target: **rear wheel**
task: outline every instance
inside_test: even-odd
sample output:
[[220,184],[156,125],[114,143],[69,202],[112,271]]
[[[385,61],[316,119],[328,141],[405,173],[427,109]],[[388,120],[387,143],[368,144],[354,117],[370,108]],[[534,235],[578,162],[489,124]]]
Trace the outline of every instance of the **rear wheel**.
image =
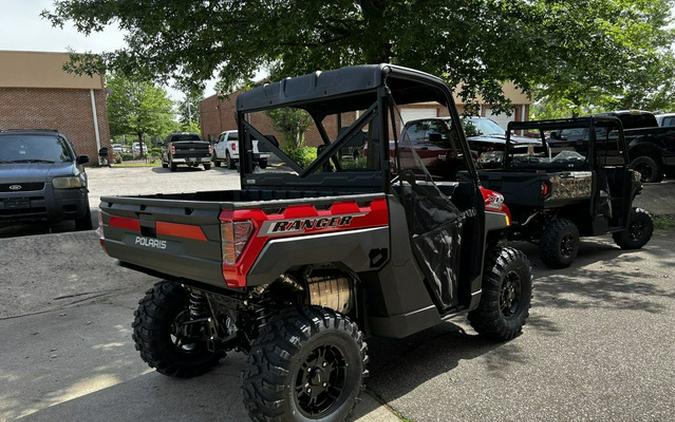
[[554,221],[545,228],[539,243],[540,255],[543,262],[550,268],[564,268],[569,266],[577,256],[579,248],[579,233],[578,229],[574,223],[567,219],[562,218]]
[[532,290],[532,280],[531,265],[522,251],[509,247],[496,247],[489,252],[486,258],[486,265],[483,278],[481,300],[479,306],[468,314],[469,321],[474,329],[482,336],[498,341],[507,341],[520,334],[529,314]]
[[187,336],[181,328],[190,318],[188,293],[182,285],[173,281],[163,281],[155,284],[152,289],[148,290],[144,298],[139,302],[139,306],[135,313],[135,319],[132,325],[133,329],[133,339],[142,359],[151,367],[156,369],[161,374],[173,377],[186,378],[197,376],[207,372],[216,366],[219,360],[224,355],[209,351],[203,336]]
[[613,238],[616,244],[622,248],[627,250],[634,249],[638,249],[645,245],[650,240],[653,233],[653,220],[651,216],[646,210],[639,208],[633,208],[630,218],[630,222],[627,230],[619,232],[613,233]]
[[362,389],[367,361],[367,346],[358,327],[345,316],[329,309],[316,307],[284,310],[261,330],[259,337],[253,343],[246,368],[242,374],[244,403],[253,421],[341,421],[347,417],[355,405],[359,394]]
[[215,167],[221,167],[221,161],[217,160],[214,161]]
[[169,167],[168,163],[167,163],[163,161],[162,162],[162,168],[167,168]]
[[210,170],[211,168],[211,164],[209,163],[205,163],[203,164],[204,170]]
[[171,162],[169,162],[170,170],[171,171],[173,172],[176,171],[178,166],[175,164]]
[[236,165],[235,161],[231,158],[229,151],[227,152],[226,153],[226,157],[227,167],[230,169],[236,169]]
[[655,159],[649,156],[640,156],[631,161],[631,168],[640,173],[642,182],[653,183],[659,182],[663,180],[664,170],[661,164]]

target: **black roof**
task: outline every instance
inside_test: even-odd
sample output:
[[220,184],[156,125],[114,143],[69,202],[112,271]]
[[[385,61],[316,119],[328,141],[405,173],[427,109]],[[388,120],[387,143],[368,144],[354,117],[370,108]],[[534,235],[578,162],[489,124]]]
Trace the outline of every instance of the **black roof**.
[[252,111],[307,101],[319,100],[335,96],[371,91],[383,85],[387,76],[396,76],[438,84],[444,83],[440,78],[424,72],[400,66],[383,63],[344,67],[339,69],[326,71],[319,71],[301,76],[290,78],[256,87],[249,91],[241,94],[237,98],[237,111]]

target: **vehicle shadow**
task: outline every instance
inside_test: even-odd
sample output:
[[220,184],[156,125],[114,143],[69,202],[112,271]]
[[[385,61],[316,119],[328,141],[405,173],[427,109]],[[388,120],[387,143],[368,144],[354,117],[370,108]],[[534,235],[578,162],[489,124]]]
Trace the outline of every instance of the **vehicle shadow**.
[[213,166],[208,170],[204,170],[202,166],[196,167],[179,166],[176,170],[172,172],[170,168],[156,167],[152,167],[151,171],[155,173],[161,174],[168,173],[178,173],[185,172],[185,173],[205,171],[230,174],[238,172],[235,170],[231,170],[224,167],[217,167]]
[[[74,221],[64,221],[51,225],[44,222],[26,223],[15,224],[4,226],[0,226],[0,239],[5,238],[48,234],[55,233],[61,233],[82,231],[76,228]],[[98,226],[98,208],[91,208],[92,225],[92,229],[96,229]]]
[[552,308],[569,308],[578,309],[597,308],[627,310],[638,310],[651,313],[658,313],[666,308],[662,300],[666,298],[675,298],[675,289],[666,290],[652,281],[659,278],[670,278],[675,262],[671,253],[672,243],[668,234],[657,232],[647,246],[640,250],[629,251],[620,249],[608,238],[593,238],[581,243],[578,257],[571,267],[563,270],[548,269],[539,258],[537,246],[520,242],[515,245],[526,253],[535,267],[535,276],[534,305]]
[[[204,421],[208,420],[239,421],[248,420],[240,389],[240,373],[245,365],[246,357],[239,353],[230,353],[215,371],[194,379],[171,379],[149,370],[142,374],[119,383],[114,381],[123,378],[109,365],[102,364],[90,371],[83,371],[82,379],[71,386],[51,393],[41,399],[43,410],[34,410],[27,406],[7,410],[21,421],[82,420],[108,422],[112,417],[121,421],[143,420],[148,421]],[[468,334],[460,327],[451,323],[445,323],[402,340],[369,338],[371,364],[366,393],[355,409],[350,420],[371,420],[369,416],[381,406],[380,400],[387,401],[406,394],[429,379],[453,370],[463,360],[472,359],[497,349],[487,360],[488,370],[498,375],[504,373],[512,362],[524,363],[525,359],[517,343],[499,344],[482,340],[478,336]],[[114,385],[64,401],[76,388],[87,389],[90,385],[103,384],[107,382]],[[101,361],[106,362],[105,356],[101,356]],[[104,353],[106,349],[97,347]]]

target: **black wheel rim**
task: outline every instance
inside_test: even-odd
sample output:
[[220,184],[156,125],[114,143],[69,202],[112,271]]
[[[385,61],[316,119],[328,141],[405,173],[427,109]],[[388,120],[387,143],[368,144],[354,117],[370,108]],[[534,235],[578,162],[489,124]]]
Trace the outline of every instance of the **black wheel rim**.
[[315,417],[331,412],[340,401],[345,390],[347,375],[347,363],[341,350],[336,346],[329,344],[324,344],[317,347],[308,355],[297,372],[295,387],[295,398],[300,409],[306,416]]
[[575,236],[571,234],[567,234],[561,239],[560,248],[560,252],[563,257],[571,257],[573,254],[575,246]]
[[185,322],[190,321],[189,312],[187,309],[180,312],[176,317],[170,327],[169,333],[171,342],[178,351],[182,353],[193,353],[198,352],[200,348],[198,342],[184,334],[181,329]]
[[520,275],[514,271],[510,271],[506,276],[502,284],[500,299],[500,308],[503,315],[507,318],[517,314],[520,310],[521,298],[521,290],[522,288]]
[[643,222],[635,221],[637,222],[632,222],[629,229],[629,233],[631,240],[636,241],[640,240],[644,237],[645,233],[645,225]]

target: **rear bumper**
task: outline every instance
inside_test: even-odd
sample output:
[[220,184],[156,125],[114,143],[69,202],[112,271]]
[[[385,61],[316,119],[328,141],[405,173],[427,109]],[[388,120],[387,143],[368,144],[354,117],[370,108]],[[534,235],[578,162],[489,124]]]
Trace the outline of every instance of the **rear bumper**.
[[206,156],[204,157],[187,157],[173,158],[172,157],[171,162],[175,164],[181,164],[202,163],[210,163],[211,161],[211,156]]
[[43,221],[50,223],[56,223],[60,221],[84,217],[89,210],[88,193],[87,188],[77,189],[54,189],[49,186],[40,191],[28,191],[24,192],[0,193],[0,225],[6,225],[14,223]]

